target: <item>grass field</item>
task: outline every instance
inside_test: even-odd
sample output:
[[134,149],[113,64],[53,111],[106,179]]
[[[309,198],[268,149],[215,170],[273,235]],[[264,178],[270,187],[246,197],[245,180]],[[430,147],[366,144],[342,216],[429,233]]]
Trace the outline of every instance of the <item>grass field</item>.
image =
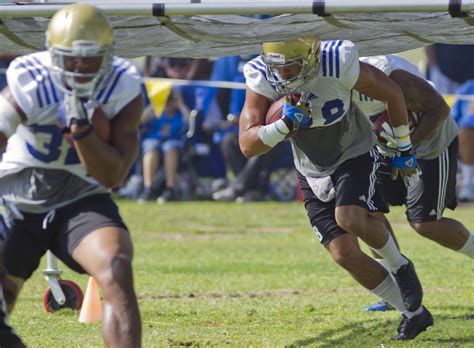
[[[414,261],[425,290],[425,304],[434,314],[435,326],[409,343],[393,342],[389,339],[395,332],[401,317],[395,312],[368,314],[361,310],[363,306],[375,301],[375,297],[363,289],[334,264],[313,233],[301,203],[259,203],[242,205],[201,202],[160,205],[153,203],[138,206],[135,202],[119,201],[122,214],[129,226],[135,243],[136,255],[134,262],[136,285],[143,322],[143,347],[190,346],[241,347],[474,347],[474,263],[465,257],[438,246],[416,235],[406,223],[402,209],[394,209],[389,216],[405,254]],[[100,324],[78,324],[78,313],[68,310],[47,315],[42,308],[42,299],[46,284],[40,272],[36,272],[25,286],[11,321],[30,347],[103,347]],[[474,231],[474,205],[465,205],[446,215],[460,219]],[[75,280],[85,290],[87,278],[65,270],[63,278]]]

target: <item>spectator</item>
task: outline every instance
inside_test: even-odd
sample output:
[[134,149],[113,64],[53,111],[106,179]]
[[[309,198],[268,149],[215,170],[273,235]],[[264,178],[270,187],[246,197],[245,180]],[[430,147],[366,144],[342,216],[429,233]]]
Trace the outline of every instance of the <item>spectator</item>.
[[[259,156],[253,157],[247,160],[241,168],[236,173],[236,177],[227,187],[213,193],[212,198],[217,201],[235,201],[239,203],[254,201],[265,200],[271,198],[279,198],[277,197],[271,197],[268,189],[271,172],[278,167],[274,165],[283,158],[288,159],[285,163],[279,163],[278,165],[288,168],[292,168],[293,164],[292,162],[291,147],[289,142],[282,142],[273,148],[268,152]],[[235,137],[236,144],[238,147],[238,137]],[[236,152],[241,150],[233,150]]]
[[427,78],[434,83],[438,91],[442,94],[454,94],[463,83],[470,79],[474,79],[474,66],[472,63],[474,56],[474,45],[459,45],[435,44],[426,47],[426,51],[428,63],[427,70]]
[[[270,172],[270,160],[274,155],[258,156],[249,160],[246,159],[241,152],[238,141],[238,127],[240,112],[243,106],[245,99],[245,89],[232,89],[224,99],[224,107],[227,106],[227,115],[226,120],[215,120],[212,128],[214,131],[214,141],[220,144],[226,162],[235,176],[235,180],[226,187],[214,192],[212,196],[213,200],[226,201],[230,201],[235,200],[239,201],[260,200],[265,196]],[[210,81],[246,82],[243,73],[243,66],[255,56],[230,56],[218,58],[214,63]],[[204,111],[220,95],[217,88],[209,88],[203,99]]]
[[469,80],[459,89],[457,93],[459,96],[452,108],[452,115],[459,127],[459,154],[461,165],[460,164],[461,169],[462,179],[458,196],[459,201],[474,201],[474,80]]
[[13,59],[17,57],[16,55],[9,54],[0,52],[0,90],[2,90],[6,87],[7,83],[6,78],[6,71],[10,63]]
[[[164,110],[161,115],[150,122],[151,126],[142,143],[143,158],[142,162],[144,186],[143,191],[138,199],[141,202],[154,199],[154,195],[151,188],[154,177],[160,165],[160,157],[163,156],[163,161],[166,183],[166,189],[158,199],[160,203],[177,199],[177,192],[176,188],[177,180],[177,174],[180,156],[179,153],[183,146],[182,138],[185,126],[189,117],[189,109],[185,104],[179,91],[172,91],[169,96]],[[143,114],[149,117],[155,115],[149,106],[149,111]]]

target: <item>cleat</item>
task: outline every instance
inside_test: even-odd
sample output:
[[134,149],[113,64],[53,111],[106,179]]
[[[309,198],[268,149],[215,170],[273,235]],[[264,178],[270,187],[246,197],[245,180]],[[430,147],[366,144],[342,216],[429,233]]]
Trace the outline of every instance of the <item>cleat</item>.
[[423,292],[421,284],[417,276],[413,263],[409,259],[405,257],[408,260],[408,264],[401,266],[393,275],[400,289],[403,301],[408,311],[412,312],[418,309],[421,305],[423,296]]
[[144,191],[139,195],[137,199],[137,203],[142,204],[146,202],[146,201],[150,201],[154,200],[154,194],[151,190],[148,190]]
[[391,339],[395,340],[409,340],[413,339],[418,336],[421,332],[425,331],[428,327],[433,325],[433,318],[430,312],[423,306],[423,310],[420,314],[413,317],[414,318],[408,319],[404,314],[397,330],[398,334]]
[[176,201],[177,199],[177,194],[176,194],[174,189],[170,188],[167,188],[157,200],[157,203],[162,204],[164,204],[171,201]]
[[394,310],[394,307],[390,305],[390,304],[383,300],[378,301],[378,302],[368,306],[364,308],[364,311],[371,312],[382,312],[387,311]]
[[217,201],[228,202],[234,201],[237,197],[237,196],[233,188],[229,187],[226,188],[213,193],[212,196],[213,200]]

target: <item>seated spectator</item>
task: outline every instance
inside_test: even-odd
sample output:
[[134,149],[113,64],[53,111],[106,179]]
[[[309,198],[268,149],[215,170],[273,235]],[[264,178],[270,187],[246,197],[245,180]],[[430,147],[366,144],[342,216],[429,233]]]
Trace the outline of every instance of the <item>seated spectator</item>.
[[469,80],[458,90],[457,94],[460,96],[452,107],[452,115],[459,127],[459,152],[462,181],[460,184],[460,189],[458,195],[459,201],[467,201],[474,202],[474,80]]
[[[282,142],[266,153],[246,160],[242,154],[243,161],[239,163],[235,162],[233,168],[238,170],[235,179],[224,189],[214,192],[212,198],[217,201],[235,201],[240,203],[278,198],[280,197],[272,197],[269,191],[269,186],[270,176],[273,170],[277,169],[276,163],[281,167],[293,168],[291,146],[289,142]],[[229,147],[238,146],[238,139],[233,139],[236,141],[229,143]],[[236,154],[239,149],[229,149],[231,153]]]
[[[189,109],[184,102],[181,94],[174,89],[169,96],[163,113],[158,117],[154,117],[151,123],[151,126],[142,143],[142,151],[143,157],[142,161],[143,179],[144,188],[138,199],[141,202],[154,199],[153,193],[151,188],[154,177],[159,168],[161,162],[163,162],[166,184],[166,188],[162,194],[158,199],[159,203],[177,199],[177,192],[176,187],[177,183],[180,152],[183,146],[183,135],[189,115]],[[148,111],[144,116],[147,117],[154,115],[152,111]]]

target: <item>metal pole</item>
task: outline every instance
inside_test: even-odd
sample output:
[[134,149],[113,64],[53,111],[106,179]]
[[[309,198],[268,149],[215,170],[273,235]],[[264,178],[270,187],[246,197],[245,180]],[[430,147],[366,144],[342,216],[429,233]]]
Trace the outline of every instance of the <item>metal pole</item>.
[[[300,0],[294,0],[283,3],[279,1],[259,2],[225,2],[219,3],[215,2],[195,3],[134,3],[124,4],[118,2],[114,4],[88,1],[104,10],[108,15],[123,16],[152,16],[158,14],[164,16],[192,15],[265,14],[277,15],[282,14],[305,14],[313,13],[315,6],[319,7],[323,6],[326,13],[334,14],[341,13],[378,13],[401,12],[448,12],[449,0],[386,0],[375,2],[371,0],[328,0],[324,1]],[[0,17],[15,17],[50,16],[64,5],[53,4],[33,5],[28,4],[24,5],[0,5]],[[461,11],[474,11],[474,0],[462,0]]]

